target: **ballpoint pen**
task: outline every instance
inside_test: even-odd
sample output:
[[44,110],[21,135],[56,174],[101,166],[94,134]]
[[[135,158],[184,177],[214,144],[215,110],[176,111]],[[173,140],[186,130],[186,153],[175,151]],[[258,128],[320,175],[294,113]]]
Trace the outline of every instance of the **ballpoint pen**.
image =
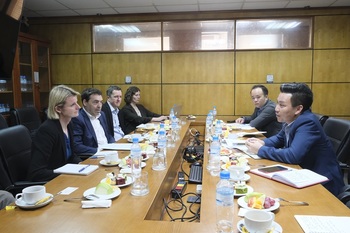
[[82,168],[78,171],[79,173],[83,171],[88,167],[90,166],[90,164]]

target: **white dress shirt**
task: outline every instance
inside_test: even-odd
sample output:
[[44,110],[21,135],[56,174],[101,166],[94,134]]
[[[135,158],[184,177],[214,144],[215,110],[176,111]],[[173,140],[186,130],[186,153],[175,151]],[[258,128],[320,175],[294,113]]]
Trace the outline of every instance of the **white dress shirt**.
[[102,115],[100,114],[96,117],[95,117],[90,114],[84,109],[84,110],[88,116],[93,127],[97,138],[98,146],[99,148],[102,145],[108,144],[108,142],[107,138],[105,134],[105,132],[101,124],[101,123],[98,118]]

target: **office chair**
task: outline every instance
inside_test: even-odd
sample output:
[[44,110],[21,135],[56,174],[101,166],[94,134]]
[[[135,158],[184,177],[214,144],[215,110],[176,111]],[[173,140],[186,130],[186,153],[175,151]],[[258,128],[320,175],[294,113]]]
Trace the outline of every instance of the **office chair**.
[[24,108],[14,108],[10,110],[10,119],[11,125],[23,125],[29,129],[32,138],[33,138],[37,130],[40,126],[42,122],[39,114],[37,110],[33,107],[26,107]]
[[32,182],[27,180],[27,175],[30,163],[31,157],[31,145],[32,143],[31,136],[28,129],[22,125],[15,126],[0,130],[0,162],[1,160],[0,169],[0,186],[5,190],[10,192],[14,194],[21,192],[22,189],[28,186],[35,185],[42,185],[47,182]]
[[8,127],[7,121],[6,120],[2,114],[0,114],[0,129],[3,129]]
[[329,116],[316,113],[313,113],[318,117],[320,124],[321,122],[322,127],[326,121],[329,117]]
[[326,134],[329,138],[332,144],[338,160],[343,171],[347,171],[348,175],[347,179],[350,180],[350,172],[349,174],[350,165],[349,167],[350,161],[350,122],[349,120],[341,119],[333,117],[329,117],[324,124],[323,127]]

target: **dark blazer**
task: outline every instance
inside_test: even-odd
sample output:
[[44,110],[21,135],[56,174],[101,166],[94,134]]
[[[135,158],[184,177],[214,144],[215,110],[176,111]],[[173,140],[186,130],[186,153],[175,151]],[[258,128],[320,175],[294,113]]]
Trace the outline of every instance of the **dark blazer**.
[[[29,180],[34,181],[47,181],[52,179],[59,175],[53,172],[53,170],[64,165],[68,163],[78,163],[82,160],[72,151],[71,157],[67,160],[67,154],[65,137],[59,120],[55,120],[47,119],[39,128],[33,140],[32,145],[32,157],[28,176]],[[73,136],[73,132],[71,122],[68,126],[68,131],[71,149],[75,148],[74,147]]]
[[252,115],[244,117],[244,123],[248,123],[251,125],[250,126],[254,127],[260,131],[266,131],[265,136],[268,137],[275,135],[281,130],[282,126],[283,125],[279,122],[277,120],[275,112],[275,108],[276,104],[272,101],[268,100],[266,104],[261,108],[261,113],[258,115],[259,108],[255,108],[255,109]]
[[322,185],[335,195],[339,194],[340,190],[344,185],[341,171],[330,141],[324,132],[322,127],[317,117],[309,110],[307,110],[300,115],[293,123],[290,128],[288,146],[286,142],[285,125],[283,128],[278,134],[264,140],[266,146],[262,146],[257,153],[260,157],[290,164],[298,164],[303,168],[309,169],[326,177],[330,180]]
[[101,110],[105,113],[107,125],[108,129],[110,133],[110,134],[114,135],[114,125],[112,112],[110,107],[108,103],[106,102],[102,105],[102,109]]
[[143,105],[139,104],[137,104],[137,106],[141,114],[141,117],[137,115],[136,111],[134,109],[130,104],[126,104],[119,112],[118,115],[120,122],[121,127],[124,133],[127,134],[135,130],[138,125],[147,123],[151,121],[153,117],[157,117],[161,116],[161,115],[154,113],[146,109]]
[[[74,145],[76,155],[87,154],[94,154],[97,152],[98,144],[96,135],[94,129],[88,116],[82,107],[79,111],[79,116],[72,119],[73,124],[74,140]],[[108,143],[113,143],[115,142],[113,134],[109,132],[104,112],[101,111],[101,115],[99,118],[101,124],[105,132]]]

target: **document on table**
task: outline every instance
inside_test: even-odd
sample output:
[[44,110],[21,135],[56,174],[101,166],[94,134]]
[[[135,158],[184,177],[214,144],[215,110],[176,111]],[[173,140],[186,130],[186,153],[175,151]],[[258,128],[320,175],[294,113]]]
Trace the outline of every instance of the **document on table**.
[[305,233],[335,233],[333,232],[342,233],[348,233],[349,231],[349,227],[350,217],[340,216],[325,216],[305,215],[296,215],[294,216]]

